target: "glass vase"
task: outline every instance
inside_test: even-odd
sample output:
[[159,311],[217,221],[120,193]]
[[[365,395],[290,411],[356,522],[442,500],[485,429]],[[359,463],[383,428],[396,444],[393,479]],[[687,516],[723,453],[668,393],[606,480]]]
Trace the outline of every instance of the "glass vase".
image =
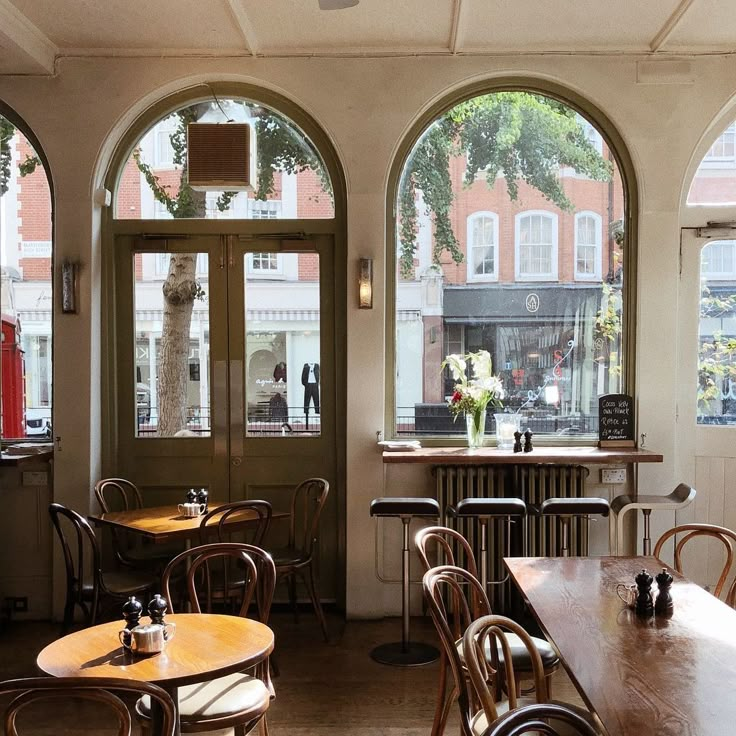
[[471,412],[466,412],[466,427],[468,448],[473,449],[482,448],[484,441],[486,418],[486,410]]
[[512,414],[508,413],[495,413],[494,415],[496,430],[496,439],[498,449],[513,449],[514,441],[514,433],[520,430],[520,424],[521,416],[517,413]]

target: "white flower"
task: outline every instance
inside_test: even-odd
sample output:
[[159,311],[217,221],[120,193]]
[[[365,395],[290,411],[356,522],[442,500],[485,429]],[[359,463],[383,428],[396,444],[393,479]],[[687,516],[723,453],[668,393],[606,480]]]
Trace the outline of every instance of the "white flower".
[[460,381],[464,380],[467,365],[464,356],[457,354],[450,354],[445,358],[445,363],[450,369],[454,381]]
[[482,350],[470,355],[473,367],[473,373],[476,378],[481,379],[486,379],[492,377],[492,365],[490,353],[486,350]]

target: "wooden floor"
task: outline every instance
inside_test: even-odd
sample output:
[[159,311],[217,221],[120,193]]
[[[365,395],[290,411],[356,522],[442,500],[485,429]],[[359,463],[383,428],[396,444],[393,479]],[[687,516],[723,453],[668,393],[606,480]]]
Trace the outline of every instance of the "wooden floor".
[[[269,712],[269,736],[429,736],[434,711],[438,664],[414,668],[395,668],[374,663],[367,654],[375,645],[400,638],[400,622],[397,618],[373,622],[359,621],[346,623],[336,615],[329,616],[330,644],[324,644],[314,617],[305,611],[296,626],[290,613],[275,613],[273,618],[280,675],[274,682],[277,696]],[[35,654],[58,635],[58,627],[40,623],[12,623],[0,633],[0,675],[3,679],[36,675]],[[62,704],[51,712],[27,714],[26,733],[36,736],[65,736],[73,734],[108,734],[114,731],[102,727],[99,712],[89,705]],[[554,683],[554,699],[582,704],[565,674],[557,674]],[[436,643],[433,627],[428,619],[412,620],[413,639]],[[453,736],[459,732],[457,715],[454,707],[446,734]]]

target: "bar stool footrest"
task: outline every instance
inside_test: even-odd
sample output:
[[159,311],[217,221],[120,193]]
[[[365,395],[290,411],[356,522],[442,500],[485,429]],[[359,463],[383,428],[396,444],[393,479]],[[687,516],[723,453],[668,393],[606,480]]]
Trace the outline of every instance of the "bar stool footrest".
[[402,667],[421,666],[439,660],[440,653],[438,649],[431,645],[419,642],[409,642],[406,646],[400,641],[380,645],[374,648],[370,653],[371,658],[378,663]]

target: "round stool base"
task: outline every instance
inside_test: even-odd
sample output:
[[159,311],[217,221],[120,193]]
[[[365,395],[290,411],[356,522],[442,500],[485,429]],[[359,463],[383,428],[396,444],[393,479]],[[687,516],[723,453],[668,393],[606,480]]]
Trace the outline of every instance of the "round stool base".
[[437,648],[428,644],[417,642],[409,642],[405,649],[402,642],[394,642],[377,646],[370,653],[371,658],[381,664],[404,667],[419,666],[433,662],[439,659],[440,654]]

